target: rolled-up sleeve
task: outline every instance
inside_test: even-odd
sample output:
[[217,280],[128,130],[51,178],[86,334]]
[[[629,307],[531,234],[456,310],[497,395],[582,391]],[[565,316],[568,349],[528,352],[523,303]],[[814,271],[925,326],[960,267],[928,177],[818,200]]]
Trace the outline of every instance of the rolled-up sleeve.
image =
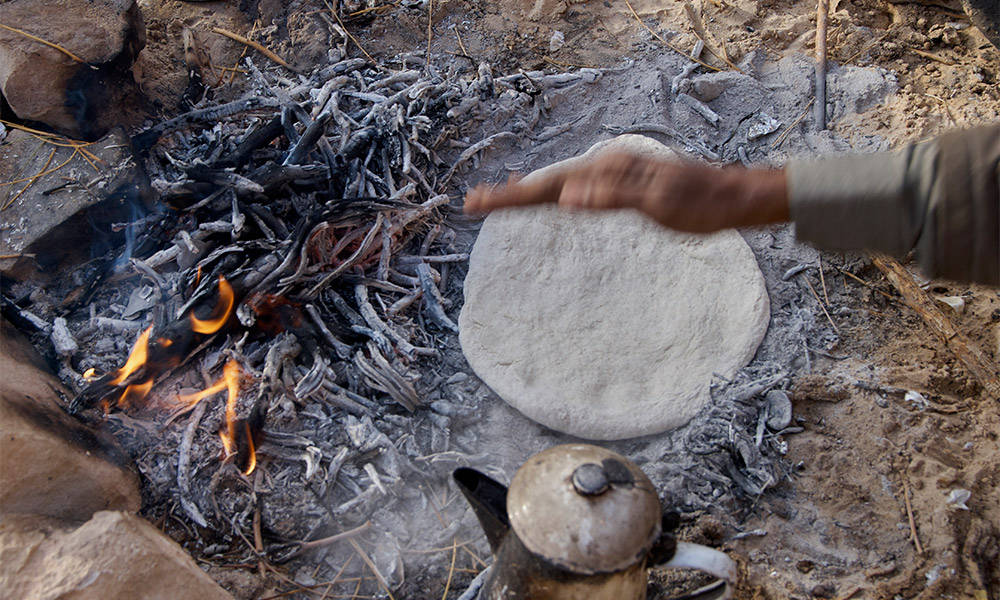
[[893,152],[832,157],[806,161],[791,161],[787,168],[790,213],[798,238],[827,250],[871,249],[900,257],[913,250],[922,269],[930,276],[1000,285],[1000,123],[968,130],[952,132],[928,142],[910,145]]

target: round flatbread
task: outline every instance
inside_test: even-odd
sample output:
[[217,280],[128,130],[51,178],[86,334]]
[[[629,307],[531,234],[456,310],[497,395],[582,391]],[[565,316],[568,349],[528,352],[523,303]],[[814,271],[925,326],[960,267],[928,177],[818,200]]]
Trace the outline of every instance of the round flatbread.
[[[502,398],[526,416],[550,428],[586,439],[611,440],[657,433],[684,425],[710,400],[709,385],[715,373],[727,378],[752,359],[769,323],[769,303],[762,274],[749,247],[735,230],[701,237],[667,230],[633,211],[570,212],[547,206],[494,212],[485,221],[471,255],[459,324],[462,349],[475,373]],[[677,158],[668,148],[644,136],[626,135],[596,145],[583,155],[543,169],[528,177],[578,164],[608,150],[621,150],[667,158]]]

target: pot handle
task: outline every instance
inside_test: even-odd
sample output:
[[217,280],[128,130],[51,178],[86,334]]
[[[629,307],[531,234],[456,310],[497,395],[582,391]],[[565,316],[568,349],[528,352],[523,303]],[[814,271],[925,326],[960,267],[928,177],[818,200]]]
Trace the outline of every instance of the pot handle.
[[718,577],[720,581],[714,583],[679,597],[671,598],[671,600],[728,600],[732,597],[737,578],[737,564],[723,552],[696,544],[684,542],[676,542],[676,553],[669,561],[657,566],[665,568],[675,568],[696,569]]

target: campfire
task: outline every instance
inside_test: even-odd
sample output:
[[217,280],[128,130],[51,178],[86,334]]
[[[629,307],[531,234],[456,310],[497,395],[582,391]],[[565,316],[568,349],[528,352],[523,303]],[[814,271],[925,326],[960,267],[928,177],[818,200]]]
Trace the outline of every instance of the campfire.
[[[260,69],[250,58],[243,61],[255,89],[244,99],[217,105],[204,103],[174,119],[153,125],[133,137],[133,146],[149,180],[148,192],[135,197],[130,221],[116,224],[124,246],[78,268],[78,288],[67,291],[68,334],[85,350],[77,361],[66,360],[60,376],[77,391],[68,408],[81,419],[110,429],[136,461],[151,497],[147,517],[178,521],[174,537],[207,546],[232,558],[267,555],[273,563],[288,559],[287,547],[349,529],[363,533],[375,510],[393,503],[405,481],[428,478],[429,461],[452,450],[451,420],[470,411],[435,390],[462,366],[449,364],[457,354],[456,325],[449,310],[458,288],[453,272],[469,258],[456,243],[456,195],[447,193],[456,173],[492,145],[507,145],[533,128],[544,108],[543,90],[565,92],[598,79],[596,70],[556,76],[537,71],[495,78],[490,65],[440,64],[417,53],[400,57],[392,69],[360,59],[343,59],[292,82],[277,69]],[[399,550],[372,556],[378,587],[402,573]],[[504,123],[511,131],[489,131],[490,123]]]

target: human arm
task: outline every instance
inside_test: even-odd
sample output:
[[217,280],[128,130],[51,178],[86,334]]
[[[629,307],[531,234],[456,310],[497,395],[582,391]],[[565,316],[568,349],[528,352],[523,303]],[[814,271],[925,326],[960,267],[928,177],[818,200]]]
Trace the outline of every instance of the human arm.
[[736,167],[716,168],[685,161],[666,161],[623,153],[612,153],[600,157],[585,165],[568,169],[531,181],[511,182],[501,187],[478,186],[467,195],[465,205],[466,213],[483,213],[500,208],[546,203],[556,203],[568,209],[637,209],[665,227],[687,232],[704,233],[727,228],[761,225],[786,221],[789,215],[784,172],[779,170],[761,169],[748,170]]
[[510,184],[501,188],[476,187],[467,197],[466,212],[477,213],[505,207],[550,202],[569,208],[606,209],[637,208],[664,226],[688,232],[709,232],[719,229],[795,221],[797,238],[828,250],[878,250],[901,257],[912,249],[927,275],[1000,284],[1000,123],[967,131],[950,133],[925,144],[911,145],[892,153],[827,157],[809,161],[792,161],[785,169],[775,170],[709,167],[694,163],[655,160],[623,154],[604,156],[587,165],[528,182]]
[[963,131],[954,131],[924,143],[908,145],[895,152],[837,156],[805,161],[791,161],[786,168],[789,197],[789,210],[798,238],[828,250],[869,249],[901,257],[912,250],[923,271],[930,276],[974,281],[995,285],[1000,284],[1000,123]]

